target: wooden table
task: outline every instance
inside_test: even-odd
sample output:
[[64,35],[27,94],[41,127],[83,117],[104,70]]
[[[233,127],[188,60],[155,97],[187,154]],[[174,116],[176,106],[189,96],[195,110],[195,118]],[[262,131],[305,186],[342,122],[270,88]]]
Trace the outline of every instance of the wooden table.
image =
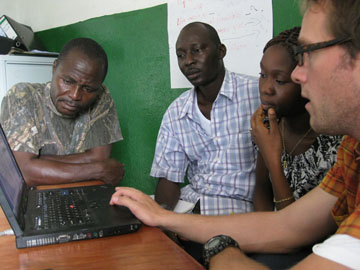
[[[146,270],[177,269],[181,270],[194,269],[204,269],[201,265],[170,239],[159,229],[143,225],[137,232],[118,236],[108,237],[44,246],[22,249],[16,249],[14,236],[4,236],[0,237],[0,269],[17,269],[26,270],[30,269],[43,270],[61,270],[81,269],[92,270],[105,269],[109,270],[124,269],[134,270],[139,269]],[[11,228],[2,210],[0,212],[0,231]]]

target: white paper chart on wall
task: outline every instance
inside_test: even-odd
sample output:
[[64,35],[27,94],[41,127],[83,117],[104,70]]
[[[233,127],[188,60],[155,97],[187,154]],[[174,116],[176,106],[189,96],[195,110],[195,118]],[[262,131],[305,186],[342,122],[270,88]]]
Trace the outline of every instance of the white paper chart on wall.
[[182,28],[189,23],[196,21],[204,22],[210,24],[218,31],[221,41],[227,48],[227,53],[224,59],[225,67],[231,71],[249,75],[258,76],[260,70],[259,65],[262,55],[262,50],[267,41],[272,37],[273,22],[272,19],[272,0],[168,0],[168,36],[170,60],[171,88],[182,88],[191,87],[191,85],[182,74],[178,68],[177,59],[175,51],[175,44],[179,33]]

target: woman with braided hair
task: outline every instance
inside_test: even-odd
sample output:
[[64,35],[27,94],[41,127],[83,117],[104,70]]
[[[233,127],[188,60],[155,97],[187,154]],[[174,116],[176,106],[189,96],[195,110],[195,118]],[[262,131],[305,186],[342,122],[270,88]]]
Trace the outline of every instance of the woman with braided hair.
[[[263,55],[260,65],[261,69],[259,83],[260,95],[262,104],[252,118],[252,137],[258,148],[258,155],[256,173],[256,184],[254,196],[255,211],[267,211],[280,210],[295,201],[319,184],[326,173],[336,161],[337,148],[341,142],[342,136],[330,136],[320,135],[311,129],[309,122],[309,115],[305,108],[307,100],[301,96],[301,86],[291,81],[291,74],[297,63],[293,48],[297,45],[297,40],[300,30],[300,26],[282,32],[267,43],[263,51]],[[262,125],[255,126],[257,117],[263,118]]]

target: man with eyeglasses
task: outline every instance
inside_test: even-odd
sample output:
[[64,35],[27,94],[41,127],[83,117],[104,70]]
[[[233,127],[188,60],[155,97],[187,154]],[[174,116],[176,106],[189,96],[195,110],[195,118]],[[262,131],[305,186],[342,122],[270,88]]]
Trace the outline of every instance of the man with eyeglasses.
[[[310,123],[315,132],[331,134],[347,134],[338,150],[337,162],[325,177],[321,184],[299,200],[278,212],[261,212],[223,216],[203,216],[178,214],[162,209],[147,196],[137,190],[128,188],[117,188],[110,203],[128,206],[137,217],[150,226],[161,226],[200,243],[204,243],[204,253],[205,261],[210,262],[210,269],[270,269],[246,256],[245,253],[288,253],[308,245],[313,245],[313,253],[290,269],[360,269],[360,121],[357,117],[357,110],[360,106],[360,1],[350,0],[307,0],[299,41],[301,45],[296,50],[299,62],[292,75],[293,80],[301,84],[303,96],[310,101],[305,105],[310,115]],[[276,121],[273,110],[269,110],[270,128]],[[255,124],[262,125],[260,117]]]

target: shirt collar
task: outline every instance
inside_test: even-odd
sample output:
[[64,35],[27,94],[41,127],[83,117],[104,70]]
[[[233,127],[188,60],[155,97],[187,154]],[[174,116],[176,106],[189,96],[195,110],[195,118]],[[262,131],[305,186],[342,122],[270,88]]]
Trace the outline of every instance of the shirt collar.
[[[214,102],[219,98],[219,95],[224,96],[230,99],[231,101],[234,97],[234,90],[231,78],[231,74],[226,68],[225,70],[225,74],[223,82],[219,92],[218,96]],[[186,115],[190,116],[188,117],[192,119],[193,119],[194,114],[193,109],[193,105],[195,98],[196,90],[195,92],[195,87],[192,87],[189,92],[184,103],[183,109],[180,112],[180,113],[179,117],[182,118]]]
[[225,73],[224,80],[221,87],[219,94],[224,96],[231,100],[234,98],[235,92],[235,91],[232,79],[233,77],[231,73],[226,69],[225,68]]

